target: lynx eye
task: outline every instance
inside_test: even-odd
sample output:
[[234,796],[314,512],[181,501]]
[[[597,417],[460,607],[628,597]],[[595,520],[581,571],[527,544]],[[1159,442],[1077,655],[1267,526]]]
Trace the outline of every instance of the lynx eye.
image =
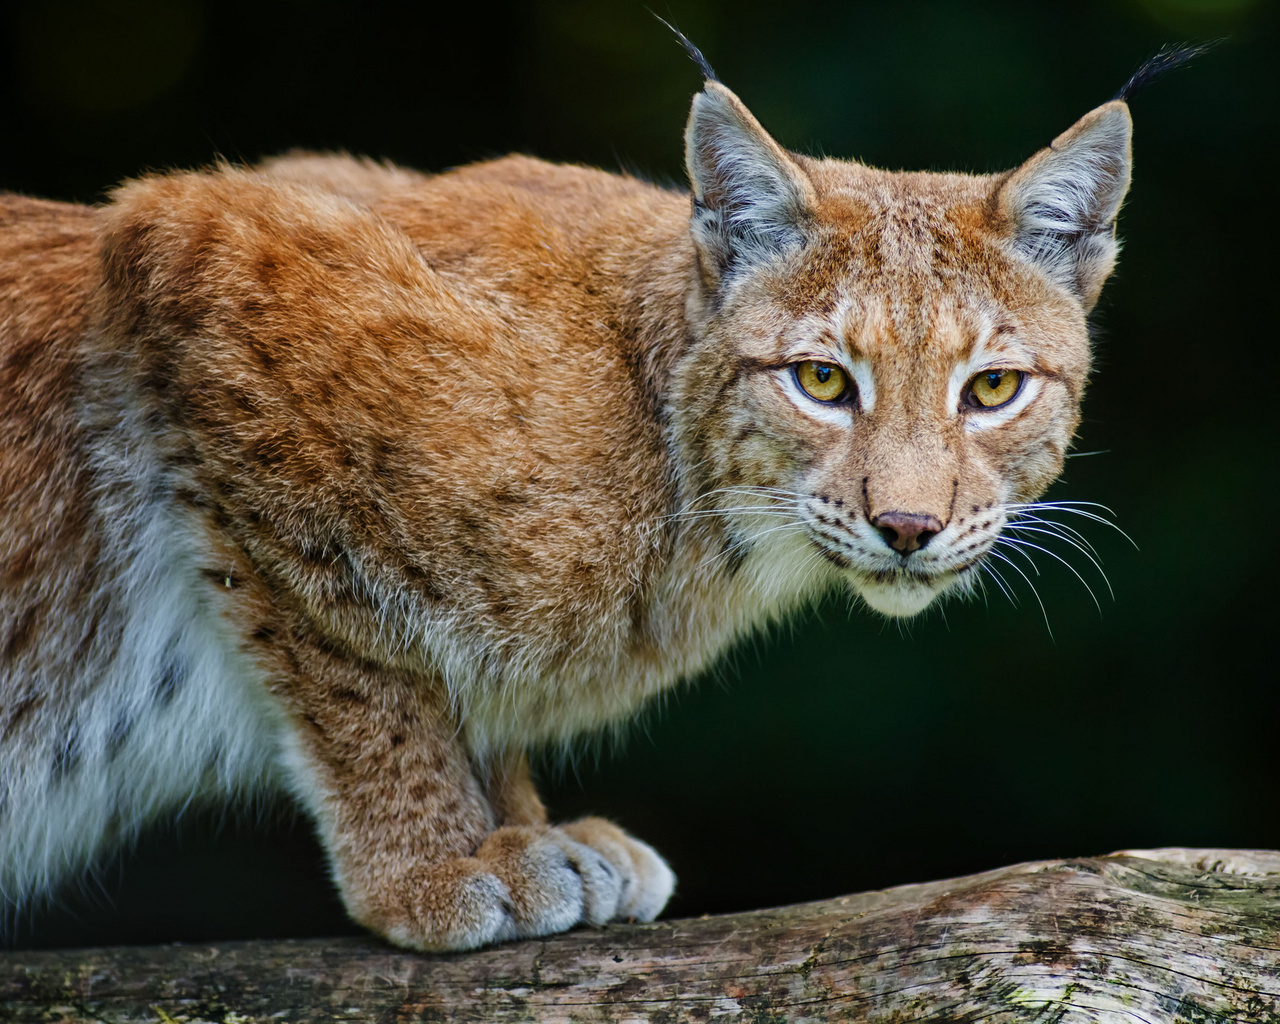
[[809,396],[818,401],[826,403],[836,403],[848,397],[850,390],[849,380],[843,370],[831,364],[810,360],[795,364],[795,377],[800,386]]
[[975,408],[993,409],[1009,402],[1019,391],[1025,375],[1021,371],[1005,369],[993,369],[980,374],[971,380],[966,390],[965,397],[966,404]]

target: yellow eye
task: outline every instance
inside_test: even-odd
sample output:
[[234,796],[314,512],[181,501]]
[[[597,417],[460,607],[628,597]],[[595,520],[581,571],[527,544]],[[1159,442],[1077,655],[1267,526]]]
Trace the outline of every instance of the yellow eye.
[[796,380],[804,391],[817,401],[830,403],[839,401],[847,396],[850,389],[847,376],[839,367],[825,363],[809,360],[795,364]]
[[1004,405],[1012,399],[1019,391],[1024,375],[1020,370],[993,369],[980,374],[970,382],[966,395],[967,404],[976,408],[993,408]]

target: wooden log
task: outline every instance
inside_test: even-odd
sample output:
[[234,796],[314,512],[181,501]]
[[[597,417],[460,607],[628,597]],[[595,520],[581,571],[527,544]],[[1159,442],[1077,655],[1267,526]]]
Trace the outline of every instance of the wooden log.
[[135,1022],[485,1021],[730,1021],[985,1022],[1204,1024],[1227,1021],[1280,1024],[1280,852],[1166,849],[1123,852],[1106,857],[1022,864],[977,875],[756,912],[581,931],[463,954],[426,956],[397,951],[370,938],[0,953],[0,1021]]

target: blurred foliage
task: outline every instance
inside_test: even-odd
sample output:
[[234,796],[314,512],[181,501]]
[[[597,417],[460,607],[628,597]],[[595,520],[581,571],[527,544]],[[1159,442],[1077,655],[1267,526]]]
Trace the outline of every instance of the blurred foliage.
[[[893,167],[990,170],[1017,164],[1115,91],[1139,62],[1167,42],[1229,35],[1222,47],[1135,98],[1136,176],[1120,227],[1126,248],[1097,315],[1098,357],[1078,450],[1050,497],[1107,504],[1140,550],[1103,525],[1078,523],[1099,551],[1116,598],[1085,559],[1061,549],[1101,599],[1101,614],[1072,572],[1040,556],[1039,600],[1012,574],[1016,607],[993,586],[987,603],[950,604],[906,625],[884,622],[839,600],[737,652],[719,671],[653,708],[625,744],[587,744],[572,764],[548,759],[541,771],[556,814],[609,813],[668,853],[681,879],[675,913],[745,908],[973,871],[1017,860],[1170,844],[1280,848],[1275,678],[1277,548],[1266,527],[1277,506],[1276,331],[1269,298],[1277,272],[1272,150],[1280,111],[1276,7],[1254,0],[1157,0],[765,3],[760,0],[674,0],[658,9],[697,41],[719,73],[785,145]],[[572,2],[400,7],[346,1],[65,0],[16,6],[3,16],[5,144],[0,150],[0,186],[93,202],[113,183],[146,169],[261,156],[293,147],[343,148],[437,169],[515,149],[681,181],[681,129],[698,74],[641,4]],[[19,942],[56,944],[336,932],[345,927],[304,823],[232,824],[192,813],[182,827],[157,829],[95,889],[65,897],[63,910],[35,915]]]

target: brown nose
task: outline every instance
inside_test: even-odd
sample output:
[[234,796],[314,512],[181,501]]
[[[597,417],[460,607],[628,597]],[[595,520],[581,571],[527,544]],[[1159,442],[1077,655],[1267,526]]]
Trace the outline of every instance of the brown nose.
[[944,528],[940,521],[932,515],[892,511],[877,516],[870,521],[893,549],[905,554],[924,548],[930,540]]

